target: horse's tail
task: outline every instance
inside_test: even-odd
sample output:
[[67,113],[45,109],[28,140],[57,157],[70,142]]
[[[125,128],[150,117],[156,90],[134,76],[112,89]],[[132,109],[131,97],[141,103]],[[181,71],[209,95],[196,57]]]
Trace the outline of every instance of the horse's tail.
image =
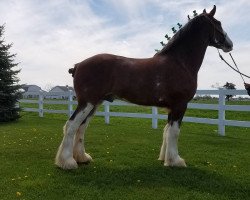
[[73,78],[77,67],[77,63],[74,67],[75,68],[70,68],[68,71],[70,75],[71,73]]

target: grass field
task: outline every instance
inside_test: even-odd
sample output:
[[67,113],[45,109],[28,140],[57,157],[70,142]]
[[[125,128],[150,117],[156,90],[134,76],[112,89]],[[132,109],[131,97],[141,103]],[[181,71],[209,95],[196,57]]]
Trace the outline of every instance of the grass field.
[[[160,121],[159,129],[155,130],[151,129],[151,120],[122,118],[111,118],[111,125],[105,125],[102,117],[95,117],[89,127],[86,137],[86,150],[94,157],[94,162],[88,165],[81,165],[77,170],[65,171],[58,169],[54,164],[54,158],[62,137],[62,128],[67,117],[63,115],[46,114],[45,118],[39,118],[36,113],[22,113],[22,118],[17,122],[5,124],[0,124],[0,175],[1,179],[0,190],[0,199],[32,199],[112,199],[141,199],[145,200],[150,199],[217,199],[221,200],[228,199],[250,199],[250,129],[245,128],[227,127],[225,138],[217,135],[217,126],[188,123],[183,123],[179,143],[179,153],[187,162],[188,168],[176,168],[164,167],[162,163],[157,160],[162,139],[162,130],[164,126],[164,121]],[[245,120],[250,120],[249,113],[234,113],[229,114],[231,118],[241,118]],[[210,116],[211,112],[203,115],[203,111],[188,110],[191,115]]]

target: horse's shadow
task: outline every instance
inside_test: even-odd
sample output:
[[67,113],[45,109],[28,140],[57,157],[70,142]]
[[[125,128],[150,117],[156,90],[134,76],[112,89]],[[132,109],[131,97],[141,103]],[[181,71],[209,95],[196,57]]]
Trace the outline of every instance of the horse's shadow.
[[121,167],[118,168],[105,166],[106,167],[94,167],[90,165],[88,166],[81,166],[77,171],[68,171],[66,172],[58,169],[59,173],[67,174],[66,178],[73,184],[80,185],[84,185],[89,184],[96,189],[100,189],[107,186],[111,189],[138,186],[145,189],[160,188],[183,188],[188,191],[194,191],[214,195],[222,195],[228,197],[229,199],[234,197],[238,199],[240,193],[242,197],[246,197],[249,190],[245,185],[241,185],[236,181],[212,171],[199,169],[193,166],[190,166],[186,168],[173,168],[160,166],[158,162],[159,166],[155,165],[147,166],[143,166],[135,168],[133,167],[129,168],[126,166],[125,168]]

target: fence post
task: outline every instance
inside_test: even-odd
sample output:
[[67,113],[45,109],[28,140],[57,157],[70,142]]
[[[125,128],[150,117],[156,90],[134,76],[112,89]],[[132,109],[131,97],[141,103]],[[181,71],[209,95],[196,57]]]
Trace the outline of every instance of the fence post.
[[68,92],[68,118],[69,116],[70,118],[73,113],[73,92],[74,91],[70,90]]
[[110,108],[110,103],[105,101],[104,104],[104,109],[105,123],[108,124],[110,123],[110,114],[109,116]]
[[157,114],[158,116],[158,111],[157,107],[152,107],[152,127],[153,129],[157,129],[158,127],[158,121]]
[[219,114],[218,112],[219,116],[218,122],[219,121],[218,127],[218,131],[219,135],[224,136],[225,136],[225,95],[224,90],[223,88],[219,88]]
[[44,112],[43,109],[43,98],[44,100],[43,92],[41,89],[39,92],[39,102],[38,100],[39,108],[39,117],[43,117]]

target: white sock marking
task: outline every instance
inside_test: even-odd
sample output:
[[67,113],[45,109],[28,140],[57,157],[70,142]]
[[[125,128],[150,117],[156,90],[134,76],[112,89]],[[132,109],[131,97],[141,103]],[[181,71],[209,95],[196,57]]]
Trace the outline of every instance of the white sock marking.
[[169,124],[167,124],[164,129],[163,134],[163,140],[160,152],[159,159],[158,160],[164,161],[165,159],[165,155],[167,144],[167,140],[166,142],[167,138],[166,138],[168,127],[169,129]]
[[180,158],[178,154],[178,145],[177,147],[178,142],[178,138],[180,130],[178,123],[179,122],[173,122],[173,125],[170,125],[168,129],[167,128],[166,137],[166,141],[167,145],[165,155],[165,165],[167,165],[174,166],[175,164],[176,161],[177,163]]
[[89,121],[90,121],[92,117],[88,117],[88,118],[85,123],[80,126],[75,136],[74,143],[74,149],[73,151],[75,160],[76,159],[81,159],[78,157],[82,157],[81,158],[85,156],[85,152],[84,139],[85,132],[89,123]]
[[75,120],[68,120],[65,125],[64,128],[64,137],[57,153],[56,160],[56,164],[61,167],[67,166],[67,161],[70,160],[74,160],[73,157],[73,142],[74,136],[81,124],[85,119],[94,107],[92,104],[88,103],[87,102],[87,106],[83,109],[85,110],[78,112],[74,119]]

